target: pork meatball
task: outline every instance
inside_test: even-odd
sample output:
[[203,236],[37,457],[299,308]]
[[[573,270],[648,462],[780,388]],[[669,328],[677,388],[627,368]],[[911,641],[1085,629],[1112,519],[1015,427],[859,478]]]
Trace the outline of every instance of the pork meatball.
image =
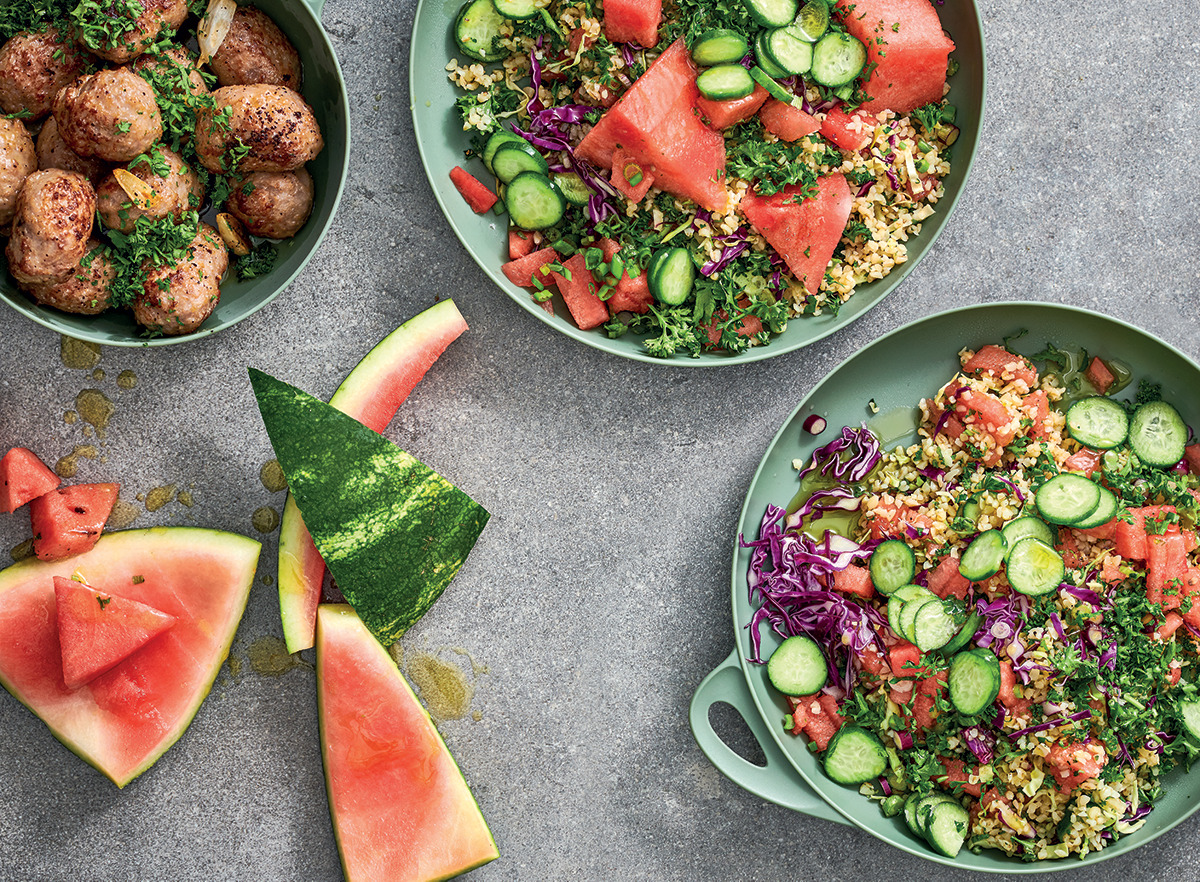
[[5,233],[15,214],[18,196],[29,175],[37,170],[37,157],[32,138],[23,124],[18,120],[0,117],[0,228]]
[[28,113],[27,120],[34,121],[42,119],[50,113],[55,95],[84,72],[86,63],[84,56],[73,42],[66,41],[54,27],[38,32],[21,32],[9,39],[0,50],[0,110],[5,114]]
[[189,51],[182,47],[174,47],[160,54],[144,54],[131,64],[131,69],[144,77],[151,76],[160,84],[160,90],[170,90],[166,94],[183,95],[186,89],[193,97],[207,95],[210,91],[198,65],[198,61]]
[[[92,13],[84,13],[84,21],[77,29],[77,36],[81,44],[93,53],[114,64],[122,65],[148,51],[164,29],[177,30],[188,16],[187,0],[137,0],[143,11],[134,18],[132,14],[124,12],[115,14],[109,4],[102,4],[100,9]],[[132,26],[123,33],[113,33],[126,26]]]
[[[201,162],[207,169],[217,172],[229,172],[227,151],[239,144],[250,151],[236,164],[239,172],[270,171],[291,171],[301,167],[320,153],[324,145],[322,134],[311,109],[300,95],[287,87],[263,85],[225,86],[213,92],[215,108],[207,108],[197,113],[196,148]],[[217,116],[229,108],[228,125],[217,122]]]
[[64,312],[87,315],[96,315],[109,308],[111,295],[110,287],[117,274],[106,248],[97,240],[92,239],[86,245],[86,254],[75,269],[62,278],[28,285],[27,291],[41,304],[52,307]]
[[59,170],[34,171],[28,176],[18,198],[12,234],[6,250],[10,271],[22,287],[63,279],[69,273],[74,271],[86,252],[88,241],[92,233],[96,202],[95,192],[89,181],[78,173]]
[[148,329],[167,335],[179,335],[194,332],[212,312],[220,298],[219,284],[229,265],[228,251],[216,229],[203,223],[189,250],[188,257],[178,265],[158,268],[149,272],[142,291],[132,305],[135,320]]
[[219,49],[209,62],[220,86],[259,84],[283,86],[298,90],[301,79],[301,63],[296,49],[272,19],[255,7],[240,7],[234,14],[230,28]]
[[109,172],[110,165],[102,160],[81,157],[72,150],[61,137],[56,120],[51,115],[43,124],[36,143],[38,169],[59,169],[81,173],[96,187]]
[[180,155],[163,146],[152,150],[148,160],[142,159],[125,169],[149,185],[154,195],[148,205],[132,199],[111,172],[97,188],[97,209],[106,227],[129,233],[134,229],[137,219],[143,216],[156,219],[172,215],[177,221],[189,209],[199,209],[203,200],[204,192],[197,172],[186,163]]
[[226,205],[227,210],[241,221],[252,235],[274,239],[292,238],[304,226],[312,210],[314,198],[313,178],[304,168],[291,172],[254,172],[236,181]]
[[61,136],[73,151],[83,157],[94,157],[111,162],[128,162],[145,152],[163,136],[163,123],[153,90],[147,82],[127,68],[106,69],[80,78],[59,92],[54,102],[53,111]]

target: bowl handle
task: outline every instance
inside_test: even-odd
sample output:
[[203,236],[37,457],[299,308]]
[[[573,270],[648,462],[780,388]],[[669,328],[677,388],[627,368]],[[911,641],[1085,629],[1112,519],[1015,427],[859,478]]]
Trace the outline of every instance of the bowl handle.
[[[752,793],[769,801],[814,817],[846,825],[850,823],[813,791],[795,770],[773,738],[755,704],[735,650],[700,683],[690,704],[690,723],[695,738],[701,750],[718,769],[735,783]],[[766,756],[766,766],[760,766],[746,760],[730,748],[713,729],[708,718],[711,705],[722,702],[731,705],[744,720]]]
[[312,10],[315,16],[320,20],[326,0],[303,0]]

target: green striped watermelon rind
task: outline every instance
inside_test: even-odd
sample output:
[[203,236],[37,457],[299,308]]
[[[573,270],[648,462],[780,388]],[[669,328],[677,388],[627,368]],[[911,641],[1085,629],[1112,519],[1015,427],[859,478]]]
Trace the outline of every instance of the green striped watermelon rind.
[[344,596],[378,640],[387,646],[395,641],[431,607],[461,567],[490,517],[484,508],[429,467],[355,419],[299,389],[252,368],[249,373],[270,440],[312,538]]

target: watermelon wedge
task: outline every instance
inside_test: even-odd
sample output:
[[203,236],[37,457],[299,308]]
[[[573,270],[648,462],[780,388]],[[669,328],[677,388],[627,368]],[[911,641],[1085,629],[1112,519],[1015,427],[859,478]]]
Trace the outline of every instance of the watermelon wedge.
[[34,551],[37,557],[47,561],[60,560],[86,551],[93,547],[110,515],[118,497],[119,485],[114,483],[72,485],[55,489],[32,500],[29,505]]
[[175,617],[143,603],[101,592],[82,582],[55,575],[53,579],[56,607],[57,627],[63,665],[64,684],[72,689],[83,685],[127,658],[155,637],[175,624]]
[[16,447],[9,450],[0,460],[0,511],[10,513],[28,502],[57,488],[60,483],[59,477],[51,470],[31,451],[25,448]]
[[[182,735],[207,694],[229,650],[254,578],[260,545],[251,539],[230,533],[194,528],[157,528],[104,534],[91,550],[61,563],[27,559],[0,572],[0,684],[34,712],[62,743],[121,787],[151,766]],[[78,572],[97,592],[143,603],[175,618],[175,624],[107,671],[76,689],[66,687],[57,621],[54,576],[67,578]]]
[[455,761],[394,662],[347,605],[322,605],[318,612],[316,663],[320,730],[332,822],[346,879],[415,882],[450,878],[499,857],[493,837]]
[[352,417],[296,388],[251,368],[250,377],[267,432],[293,495],[316,545],[345,597],[380,641],[390,645],[424,614],[458,572],[488,520],[489,514],[468,496],[425,465]]
[[[442,353],[468,326],[452,300],[444,300],[418,314],[379,342],[349,374],[331,398],[330,404],[377,432],[382,432],[419,381]],[[313,646],[316,613],[326,566],[310,536],[293,498],[289,495],[284,508],[280,529],[278,570],[280,609],[287,650],[293,653]]]

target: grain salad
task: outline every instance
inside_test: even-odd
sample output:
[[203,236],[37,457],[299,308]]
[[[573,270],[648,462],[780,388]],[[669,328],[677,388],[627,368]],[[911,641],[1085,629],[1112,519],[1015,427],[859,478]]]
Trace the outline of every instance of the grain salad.
[[[469,140],[466,162],[483,161],[472,182],[460,167],[454,181],[475,211],[508,211],[510,224],[508,276],[548,310],[565,307],[574,324],[615,337],[640,333],[648,354],[665,357],[715,351],[737,352],[768,342],[792,320],[837,313],[862,285],[884,278],[909,259],[908,246],[941,201],[958,133],[953,106],[945,100],[953,43],[936,27],[948,63],[924,73],[923,98],[889,101],[875,96],[884,58],[865,65],[853,81],[834,89],[810,75],[764,74],[771,60],[757,44],[794,27],[765,28],[749,4],[667,0],[646,44],[630,40],[624,18],[628,2],[533,2],[529,19],[493,18],[482,42],[476,37],[489,10],[510,10],[518,0],[469,0],[456,23],[460,51],[444,68],[461,94],[456,104]],[[850,43],[858,23],[834,0],[814,0],[796,9],[820,6],[828,20],[826,36]],[[737,98],[711,99],[699,86],[718,68],[754,89]],[[706,68],[705,42],[725,34],[738,60]],[[895,42],[909,31],[881,19],[877,28]],[[557,195],[535,188],[521,173],[542,175]],[[536,213],[527,208],[531,193],[539,199]],[[562,208],[546,213],[544,204],[557,200]],[[498,169],[496,149],[509,149]]]
[[[853,785],[941,855],[994,848],[1025,861],[1084,857],[1141,828],[1161,793],[1161,776],[1200,754],[1200,698],[1195,684],[1200,633],[1200,556],[1197,538],[1200,452],[1176,409],[1145,379],[1134,390],[1122,365],[1050,346],[1030,359],[991,344],[960,352],[962,370],[920,404],[916,441],[885,452],[867,427],[847,427],[809,461],[798,462],[802,490],[788,510],[770,506],[752,549],[748,588],[753,606],[751,658],[767,663],[769,680],[787,699],[786,730],[807,737],[833,781]],[[769,653],[762,644],[764,631],[783,641]]]

